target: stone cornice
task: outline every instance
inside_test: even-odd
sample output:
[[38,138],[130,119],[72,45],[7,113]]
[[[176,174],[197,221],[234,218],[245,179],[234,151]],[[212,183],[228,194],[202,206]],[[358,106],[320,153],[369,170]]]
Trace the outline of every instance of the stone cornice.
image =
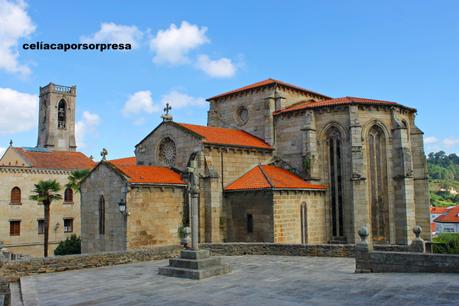
[[69,175],[74,170],[56,169],[48,169],[36,168],[18,167],[4,166],[0,166],[0,173],[22,173],[43,174],[48,174],[65,175]]

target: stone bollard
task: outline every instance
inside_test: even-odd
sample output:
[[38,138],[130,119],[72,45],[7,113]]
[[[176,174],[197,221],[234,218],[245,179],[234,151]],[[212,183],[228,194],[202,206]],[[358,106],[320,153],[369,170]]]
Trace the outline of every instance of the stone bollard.
[[413,227],[413,233],[415,234],[416,238],[413,240],[412,241],[409,247],[409,250],[412,252],[424,253],[426,252],[425,243],[423,239],[419,237],[422,231],[422,228],[419,226],[417,225]]
[[373,251],[373,245],[367,241],[369,234],[368,230],[364,225],[359,229],[358,233],[360,237],[361,241],[355,245],[355,252],[356,268],[355,273],[367,273],[372,272],[370,258],[370,252]]

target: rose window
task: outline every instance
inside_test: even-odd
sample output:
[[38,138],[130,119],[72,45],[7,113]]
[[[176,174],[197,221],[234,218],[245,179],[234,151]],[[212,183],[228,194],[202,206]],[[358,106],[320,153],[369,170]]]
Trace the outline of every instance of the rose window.
[[174,142],[169,138],[164,138],[161,142],[159,146],[159,157],[160,161],[168,165],[172,166],[175,164],[176,154],[176,147]]

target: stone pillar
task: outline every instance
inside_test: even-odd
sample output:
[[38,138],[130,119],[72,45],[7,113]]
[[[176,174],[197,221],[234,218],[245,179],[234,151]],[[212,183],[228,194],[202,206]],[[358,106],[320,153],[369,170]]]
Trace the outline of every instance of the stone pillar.
[[372,253],[373,249],[372,243],[368,241],[369,232],[366,226],[362,226],[358,232],[358,234],[360,237],[360,242],[355,245],[355,252],[356,268],[355,273],[367,273],[372,272],[370,251]]
[[413,121],[410,134],[411,141],[411,148],[413,155],[414,194],[415,208],[415,215],[416,223],[424,229],[421,234],[422,238],[429,241],[431,240],[430,213],[430,197],[428,189],[428,176],[427,163],[424,150],[423,137],[423,132],[415,126]]
[[[370,219],[370,209],[367,196],[366,172],[364,153],[365,152],[362,141],[362,129],[359,118],[358,106],[349,106],[350,130],[350,135],[349,139],[351,148],[351,184],[350,188],[352,212],[353,211],[352,233],[355,233],[353,237],[348,237],[348,239],[354,238],[354,241],[348,241],[351,242],[358,241],[358,236],[355,228],[356,224],[362,224],[367,228],[371,228]],[[372,239],[370,234],[370,240]]]
[[317,160],[318,156],[317,145],[316,129],[316,125],[314,113],[311,109],[305,113],[305,122],[303,128],[301,129],[303,137],[303,146],[302,150],[303,162],[303,169],[305,173],[305,179],[313,181],[320,181],[320,173],[319,164]]
[[219,178],[218,173],[213,169],[209,169],[209,170],[204,179],[205,189],[204,194],[205,194],[206,230],[205,229],[206,242],[213,243],[222,242],[223,236],[221,225],[221,220],[223,217],[223,192]]
[[394,205],[394,218],[396,226],[396,235],[395,240],[397,244],[408,245],[413,237],[411,231],[415,224],[415,213],[414,190],[413,172],[412,155],[407,132],[407,128],[398,117],[397,108],[392,108],[392,141],[393,159],[392,163],[393,167],[394,197],[395,200]]

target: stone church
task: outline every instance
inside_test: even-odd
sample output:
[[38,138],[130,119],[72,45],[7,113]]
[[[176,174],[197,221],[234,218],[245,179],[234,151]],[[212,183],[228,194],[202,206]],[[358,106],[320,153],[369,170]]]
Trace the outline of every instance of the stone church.
[[268,79],[209,98],[208,126],[174,122],[166,107],[162,123],[135,146],[135,157],[111,161],[101,160],[82,184],[81,222],[83,252],[122,250],[157,244],[178,244],[180,228],[189,224],[189,167],[196,164],[199,177],[199,238],[201,242],[261,242],[318,244],[323,243],[355,243],[358,238],[357,231],[363,224],[370,229],[370,237],[375,243],[407,245],[413,237],[412,231],[413,225],[421,225],[425,239],[431,239],[426,163],[423,146],[423,133],[415,124],[416,109],[394,102],[352,97],[335,98],[274,79]]

